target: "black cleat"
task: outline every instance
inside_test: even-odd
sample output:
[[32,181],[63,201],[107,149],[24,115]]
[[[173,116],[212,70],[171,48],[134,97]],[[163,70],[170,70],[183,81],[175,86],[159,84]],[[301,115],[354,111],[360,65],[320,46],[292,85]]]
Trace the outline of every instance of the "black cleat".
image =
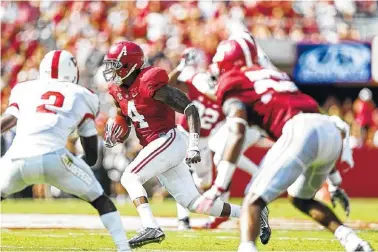
[[364,241],[362,241],[358,246],[355,251],[371,252],[374,251],[370,244],[368,242]]
[[190,225],[190,221],[189,217],[186,217],[182,219],[179,219],[178,224],[178,230],[187,230],[191,229]]
[[160,228],[152,228],[146,227],[139,231],[139,232],[136,236],[129,240],[129,244],[131,248],[137,248],[145,245],[151,243],[160,243],[165,239],[165,235],[163,232]]
[[266,244],[269,242],[271,235],[271,231],[268,220],[269,212],[268,208],[266,207],[262,210],[260,220],[260,237],[261,243],[265,245]]

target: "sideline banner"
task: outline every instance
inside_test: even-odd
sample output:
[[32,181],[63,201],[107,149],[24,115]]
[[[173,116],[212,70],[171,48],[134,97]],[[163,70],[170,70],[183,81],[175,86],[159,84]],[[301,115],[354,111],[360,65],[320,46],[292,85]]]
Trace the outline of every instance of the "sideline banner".
[[372,78],[372,47],[370,43],[347,42],[336,44],[298,44],[296,48],[297,60],[293,70],[293,77],[296,82],[300,84],[327,84],[370,83]]

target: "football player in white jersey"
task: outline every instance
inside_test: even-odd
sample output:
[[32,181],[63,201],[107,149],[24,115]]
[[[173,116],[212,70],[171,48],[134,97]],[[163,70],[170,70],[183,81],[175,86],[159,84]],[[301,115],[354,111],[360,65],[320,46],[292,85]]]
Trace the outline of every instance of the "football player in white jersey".
[[[88,202],[97,210],[104,225],[109,231],[119,251],[130,251],[130,249],[120,217],[119,213],[96,179],[90,167],[97,162],[97,133],[94,121],[99,109],[99,101],[98,96],[85,88],[78,85],[79,73],[75,59],[69,52],[62,50],[55,50],[46,54],[40,65],[40,79],[17,84],[12,90],[9,101],[9,106],[0,120],[0,128],[2,133],[17,125],[16,134],[12,145],[0,162],[0,180],[1,200],[19,191],[32,184],[47,183],[59,188],[64,191],[72,194]],[[74,156],[64,147],[68,137],[77,128],[85,154],[82,159]]]

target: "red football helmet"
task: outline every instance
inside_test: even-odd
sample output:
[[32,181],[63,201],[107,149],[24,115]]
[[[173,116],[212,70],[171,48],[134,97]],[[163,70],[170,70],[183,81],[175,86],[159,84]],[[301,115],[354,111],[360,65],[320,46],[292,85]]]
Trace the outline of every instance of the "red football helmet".
[[122,41],[116,43],[111,46],[104,59],[105,69],[103,72],[104,77],[106,81],[112,81],[119,85],[122,85],[124,79],[126,79],[130,74],[136,70],[141,68],[144,63],[144,55],[143,51],[140,46],[132,42],[128,41]]
[[[239,68],[244,66],[251,67],[256,64],[257,64],[258,60],[257,51],[255,44],[251,43],[251,42],[241,38],[237,38],[232,40],[223,41],[218,45],[216,53],[213,58],[212,72],[218,72],[220,75],[234,68]],[[217,68],[219,69],[214,69],[214,67]]]

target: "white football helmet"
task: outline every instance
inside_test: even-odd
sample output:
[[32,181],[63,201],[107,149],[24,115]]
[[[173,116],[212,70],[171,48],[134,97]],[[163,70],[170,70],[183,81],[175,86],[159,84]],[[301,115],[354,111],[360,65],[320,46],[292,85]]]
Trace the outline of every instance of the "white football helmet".
[[42,60],[40,64],[39,70],[40,74],[40,79],[56,79],[59,81],[70,82],[78,85],[79,77],[79,71],[77,66],[77,62],[75,58],[72,54],[67,51],[63,50],[54,50],[47,53]]

